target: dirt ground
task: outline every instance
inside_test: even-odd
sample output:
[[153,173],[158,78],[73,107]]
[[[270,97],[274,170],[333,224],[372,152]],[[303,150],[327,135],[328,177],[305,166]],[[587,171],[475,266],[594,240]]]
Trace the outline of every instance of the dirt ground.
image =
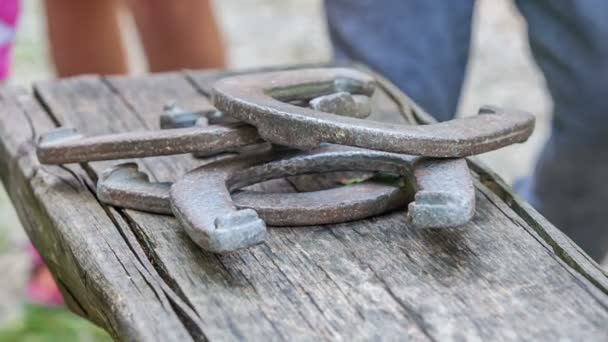
[[[535,113],[537,117],[537,128],[532,138],[526,143],[480,156],[509,182],[529,173],[540,148],[548,133],[548,125],[551,103],[546,91],[543,78],[531,58],[526,38],[525,23],[508,0],[478,0],[469,69],[459,110],[460,115],[475,114],[480,105],[489,104],[519,108]],[[216,1],[215,5],[229,53],[230,67],[249,67],[267,65],[317,62],[329,60],[331,53],[325,30],[321,0],[250,0],[244,1],[230,0]],[[22,252],[26,239],[4,193],[0,197],[0,268],[5,275],[0,283],[0,323],[15,313],[21,298],[23,284],[27,268],[27,260]],[[12,83],[27,85],[36,80],[52,77],[52,72],[45,50],[43,17],[39,2],[27,1],[18,37]],[[130,59],[134,72],[139,73],[146,69],[130,19],[125,17],[124,23],[127,33],[126,42],[133,52]]]

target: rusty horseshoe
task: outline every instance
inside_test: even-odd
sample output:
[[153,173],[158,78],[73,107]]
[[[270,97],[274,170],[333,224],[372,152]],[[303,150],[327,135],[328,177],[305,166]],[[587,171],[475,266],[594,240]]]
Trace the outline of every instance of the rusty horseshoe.
[[340,68],[320,68],[283,71],[233,76],[219,80],[213,87],[213,103],[216,108],[240,121],[256,126],[260,135],[266,140],[276,144],[303,149],[314,148],[325,142],[391,152],[440,158],[469,156],[486,152],[526,140],[534,129],[534,117],[530,114],[517,111],[506,112],[492,107],[482,107],[478,115],[434,124],[418,126],[388,124],[332,114],[290,104],[295,101],[308,101],[316,97],[339,92],[369,96],[374,92],[375,83],[373,78],[357,70]]
[[[311,192],[285,193],[267,193],[243,190],[232,193],[232,199],[238,209],[250,208],[255,210],[269,226],[297,226],[325,224],[352,221],[383,213],[403,206],[411,196],[405,188],[374,182],[366,182]],[[151,182],[147,174],[139,170],[136,163],[129,162],[113,166],[104,172],[97,183],[97,197],[104,203],[119,207],[161,214],[172,214],[169,195],[171,182]]]
[[40,162],[44,164],[59,164],[105,160],[135,158],[169,155],[187,153],[218,153],[238,147],[246,146],[263,142],[254,127],[242,124],[228,124],[206,126],[198,125],[184,128],[129,132],[87,137],[80,136],[75,129],[67,128],[58,128],[43,135],[39,141],[37,149],[37,155]]
[[415,192],[414,201],[408,204],[408,218],[417,228],[432,228],[460,226],[468,222],[474,214],[475,196],[472,182],[466,162],[462,159],[434,160],[399,154],[333,145],[325,145],[316,150],[308,152],[300,152],[282,159],[260,164],[261,156],[250,155],[214,162],[200,167],[188,173],[171,186],[170,195],[171,209],[192,239],[203,249],[219,253],[227,252],[263,242],[266,234],[266,225],[255,210],[237,208],[230,195],[232,191],[267,180],[303,174],[338,171],[365,171],[382,172],[403,176],[405,180],[411,182]]

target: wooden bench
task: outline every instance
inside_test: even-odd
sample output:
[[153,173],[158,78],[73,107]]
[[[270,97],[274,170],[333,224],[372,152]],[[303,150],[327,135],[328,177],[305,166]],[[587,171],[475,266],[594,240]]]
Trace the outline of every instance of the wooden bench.
[[[608,340],[608,280],[604,271],[575,245],[534,210],[512,194],[508,187],[488,169],[471,160],[477,189],[477,213],[472,223],[459,229],[416,231],[408,227],[402,210],[355,223],[302,228],[271,228],[266,243],[226,255],[213,255],[199,250],[173,218],[104,206],[95,198],[95,183],[101,172],[114,162],[45,166],[39,165],[35,155],[36,136],[58,126],[74,126],[87,135],[157,128],[163,105],[173,100],[186,109],[209,108],[209,88],[223,72],[183,72],[134,77],[110,77],[88,76],[36,83],[32,92],[17,88],[0,87],[0,174],[26,230],[54,274],[70,309],[106,329],[115,339],[141,341],[240,340],[483,340]],[[378,119],[399,122],[423,123],[428,117],[384,80],[374,101]],[[171,181],[201,161],[185,156],[151,158],[137,161],[156,180]],[[290,183],[278,181],[266,186],[294,190]]]

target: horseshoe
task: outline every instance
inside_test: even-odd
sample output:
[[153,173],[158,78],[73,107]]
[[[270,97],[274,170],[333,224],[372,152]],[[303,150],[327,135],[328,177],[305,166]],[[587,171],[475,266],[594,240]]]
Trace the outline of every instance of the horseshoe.
[[473,216],[475,204],[474,188],[466,163],[463,159],[431,160],[405,155],[333,145],[328,145],[311,152],[301,152],[283,159],[259,164],[264,159],[259,155],[249,155],[207,164],[190,172],[171,186],[170,195],[171,209],[193,240],[203,249],[218,253],[228,252],[265,241],[266,225],[254,210],[237,208],[230,195],[232,191],[266,180],[311,173],[339,171],[370,171],[385,172],[402,176],[413,185],[416,195],[408,207],[408,218],[415,227],[422,228],[459,226],[468,222]]
[[[243,190],[231,194],[233,201],[238,209],[250,208],[255,210],[269,226],[302,226],[346,222],[364,218],[402,207],[411,196],[404,188],[373,182],[366,182],[311,192],[289,193],[267,193]],[[119,207],[161,214],[172,214],[169,192],[172,182],[151,182],[147,174],[139,170],[137,163],[124,163],[112,167],[104,172],[97,183],[97,196],[101,202]]]
[[40,163],[47,164],[59,164],[106,160],[148,157],[188,153],[204,153],[213,154],[240,147],[256,144],[263,142],[254,127],[241,124],[227,124],[225,125],[197,126],[183,128],[146,131],[139,131],[111,134],[89,137],[81,137],[76,130],[69,128],[58,128],[42,136],[38,143],[37,154]]
[[481,107],[479,115],[433,124],[420,126],[398,125],[371,121],[337,115],[296,106],[288,102],[311,100],[316,97],[342,92],[358,95],[372,95],[375,81],[369,76],[356,70],[340,68],[319,68],[294,70],[241,75],[221,79],[213,87],[213,103],[216,108],[238,120],[255,126],[262,138],[276,144],[302,149],[311,149],[325,142],[391,152],[440,158],[463,157],[482,153],[527,140],[534,128],[534,117],[530,114],[517,111],[508,112],[492,107]]

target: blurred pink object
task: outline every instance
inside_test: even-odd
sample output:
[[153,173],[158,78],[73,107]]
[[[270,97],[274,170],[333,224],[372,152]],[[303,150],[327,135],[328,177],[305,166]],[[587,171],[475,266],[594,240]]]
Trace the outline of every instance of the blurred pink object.
[[14,40],[20,9],[20,0],[0,0],[0,81],[4,81],[8,78],[11,60],[11,52]]
[[62,296],[53,279],[51,274],[38,253],[31,243],[27,248],[28,253],[32,262],[32,269],[30,278],[26,290],[27,299],[32,304],[36,304],[46,306],[60,306],[64,304]]

